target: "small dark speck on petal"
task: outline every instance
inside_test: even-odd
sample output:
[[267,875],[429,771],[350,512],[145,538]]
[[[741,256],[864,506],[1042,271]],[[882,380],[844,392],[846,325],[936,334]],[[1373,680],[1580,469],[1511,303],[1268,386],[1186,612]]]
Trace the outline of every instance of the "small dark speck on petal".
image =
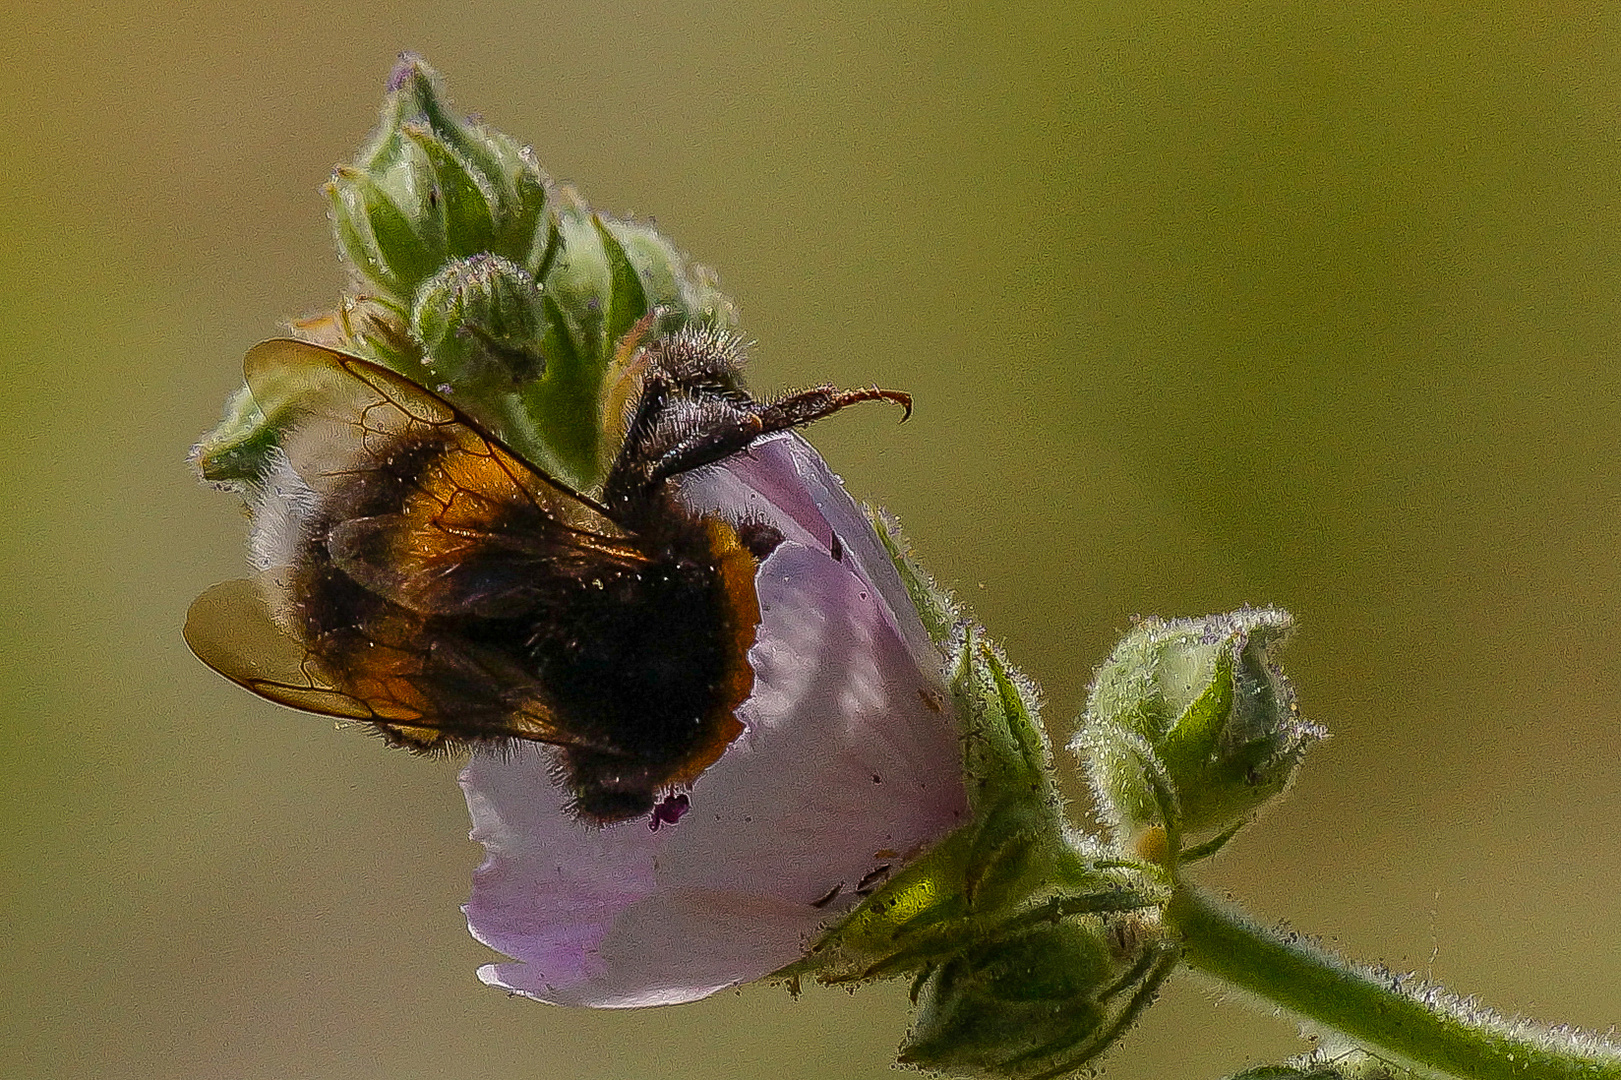
[[653,810],[649,822],[649,828],[653,831],[657,831],[664,825],[674,826],[690,808],[690,797],[683,792],[665,797]]
[[891,869],[891,864],[882,864],[864,876],[858,884],[857,889],[858,894],[865,894],[871,892],[876,885],[887,877]]

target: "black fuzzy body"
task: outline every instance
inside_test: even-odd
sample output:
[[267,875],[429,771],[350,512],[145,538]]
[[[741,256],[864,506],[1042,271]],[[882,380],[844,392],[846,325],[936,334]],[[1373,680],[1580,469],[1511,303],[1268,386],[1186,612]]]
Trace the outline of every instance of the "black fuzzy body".
[[424,752],[508,741],[514,713],[525,710],[546,715],[563,777],[575,794],[575,810],[588,819],[607,822],[646,813],[695,758],[711,751],[733,723],[734,691],[754,626],[738,627],[739,598],[729,597],[715,548],[715,529],[662,495],[635,515],[642,529],[621,541],[639,557],[592,557],[542,511],[522,500],[493,507],[482,528],[503,545],[484,552],[476,545],[461,553],[459,569],[478,578],[484,611],[407,609],[354,578],[333,553],[333,531],[346,520],[399,518],[409,523],[408,503],[456,446],[431,434],[384,448],[325,508],[311,529],[296,564],[293,586],[302,637],[338,687],[361,696],[375,654],[409,660],[408,686],[438,719],[426,739],[411,725],[378,725],[386,738]]

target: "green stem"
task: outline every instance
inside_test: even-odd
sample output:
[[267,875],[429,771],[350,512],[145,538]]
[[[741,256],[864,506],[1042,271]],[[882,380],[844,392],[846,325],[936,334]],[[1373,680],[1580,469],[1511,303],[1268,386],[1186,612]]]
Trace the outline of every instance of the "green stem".
[[1183,940],[1183,959],[1194,968],[1266,1000],[1315,1025],[1333,1029],[1372,1054],[1425,1076],[1478,1080],[1621,1080],[1621,1048],[1593,1036],[1565,1029],[1553,1030],[1525,1021],[1509,1021],[1416,979],[1349,962],[1295,934],[1260,927],[1242,914],[1185,883],[1179,883],[1165,914]]

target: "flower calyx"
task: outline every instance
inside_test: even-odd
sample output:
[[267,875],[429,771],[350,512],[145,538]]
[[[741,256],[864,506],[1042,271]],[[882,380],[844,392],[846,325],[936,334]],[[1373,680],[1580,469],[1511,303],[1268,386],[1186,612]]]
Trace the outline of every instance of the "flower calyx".
[[946,654],[951,695],[964,724],[963,757],[973,818],[934,849],[885,883],[782,975],[845,985],[884,977],[909,976],[918,1010],[900,1060],[924,1068],[965,1075],[1031,1080],[1074,1074],[1123,1034],[1175,965],[1179,949],[1158,918],[1168,892],[1160,875],[1110,857],[1100,845],[1070,829],[1054,786],[1049,748],[1038,718],[1035,688],[912,562],[892,522],[880,520],[884,540],[925,625]]

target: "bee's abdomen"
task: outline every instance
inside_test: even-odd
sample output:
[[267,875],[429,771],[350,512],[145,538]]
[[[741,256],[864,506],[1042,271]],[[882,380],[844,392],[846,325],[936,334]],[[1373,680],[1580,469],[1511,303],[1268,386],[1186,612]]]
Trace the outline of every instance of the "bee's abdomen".
[[620,570],[576,580],[533,625],[526,652],[557,716],[581,736],[579,746],[563,750],[579,813],[602,820],[614,820],[650,811],[660,790],[691,783],[742,730],[734,712],[753,687],[747,655],[759,617],[752,582],[754,565],[727,526],[686,520],[680,537],[670,537],[649,551],[654,561],[638,571]]
[[560,711],[591,736],[648,762],[679,759],[712,710],[733,657],[718,576],[707,566],[677,565],[597,576],[581,581],[534,628],[530,653],[539,680]]
[[643,508],[647,528],[620,538],[581,537],[532,499],[495,497],[470,485],[490,463],[468,457],[452,440],[429,437],[381,448],[317,514],[300,553],[291,585],[299,635],[338,688],[378,709],[377,727],[388,740],[421,751],[531,739],[553,745],[581,816],[607,823],[651,810],[661,792],[690,785],[742,730],[734,712],[753,688],[747,656],[759,617],[752,579],[757,565],[729,524],[696,518],[663,499]]

